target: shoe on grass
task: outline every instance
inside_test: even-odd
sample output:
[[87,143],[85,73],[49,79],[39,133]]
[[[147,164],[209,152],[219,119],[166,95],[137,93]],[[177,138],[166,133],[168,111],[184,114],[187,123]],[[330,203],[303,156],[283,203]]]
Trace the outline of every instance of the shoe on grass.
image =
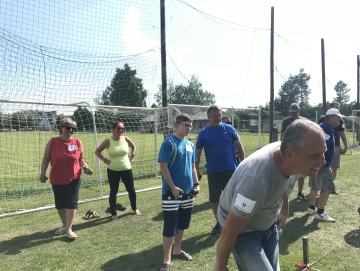
[[317,213],[317,209],[315,206],[315,209],[308,208],[307,213],[311,215],[312,215]]
[[70,239],[76,239],[78,237],[77,234],[71,231],[70,231],[66,233],[65,236]]
[[336,189],[332,189],[334,190],[331,190],[330,194],[333,194],[338,195],[339,193]]
[[63,227],[62,227],[57,230],[55,232],[56,235],[61,235],[66,233],[66,229]]
[[308,200],[305,195],[301,192],[299,192],[297,197],[299,197],[297,198],[303,201],[307,201]]
[[220,234],[222,230],[221,225],[217,222],[213,229],[212,228],[211,234],[212,236],[216,236]]
[[336,222],[336,220],[328,216],[325,212],[325,211],[321,214],[316,213],[315,215],[315,219],[317,219],[321,221],[328,222]]

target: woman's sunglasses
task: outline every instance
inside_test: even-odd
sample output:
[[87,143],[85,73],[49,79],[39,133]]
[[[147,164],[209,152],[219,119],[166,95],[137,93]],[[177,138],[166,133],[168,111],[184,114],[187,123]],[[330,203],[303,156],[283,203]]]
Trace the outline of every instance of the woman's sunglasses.
[[72,129],[72,131],[76,132],[77,130],[77,128],[69,126],[64,127],[67,129],[65,130],[69,130],[68,131]]

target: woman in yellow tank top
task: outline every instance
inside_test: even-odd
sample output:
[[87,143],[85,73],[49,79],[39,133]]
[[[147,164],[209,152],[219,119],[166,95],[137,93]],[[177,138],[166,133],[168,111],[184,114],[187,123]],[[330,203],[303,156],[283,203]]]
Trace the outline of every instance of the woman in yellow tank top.
[[[130,138],[123,135],[125,127],[123,122],[118,121],[113,124],[112,128],[113,136],[103,141],[96,150],[95,153],[97,157],[107,164],[107,171],[110,188],[109,202],[111,215],[113,220],[117,220],[118,218],[116,210],[116,197],[118,192],[120,180],[121,179],[124,184],[129,196],[132,209],[135,215],[139,216],[141,214],[137,208],[136,201],[136,193],[134,187],[134,183],[131,165],[134,161],[136,146]],[[102,151],[107,148],[109,159],[102,155]],[[129,147],[131,148],[131,155],[128,157]]]

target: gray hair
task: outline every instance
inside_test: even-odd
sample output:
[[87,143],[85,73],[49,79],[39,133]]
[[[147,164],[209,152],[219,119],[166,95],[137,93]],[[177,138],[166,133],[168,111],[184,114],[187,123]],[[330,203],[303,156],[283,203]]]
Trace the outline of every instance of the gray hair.
[[219,106],[215,105],[211,105],[207,110],[207,115],[209,115],[213,112],[220,111],[222,110]]
[[304,141],[305,135],[310,132],[314,132],[316,133],[323,134],[324,133],[320,126],[317,124],[309,120],[305,119],[299,119],[294,121],[286,128],[286,129],[282,137],[281,145],[280,150],[283,155],[285,154],[285,149],[289,148],[293,150],[297,153],[303,148],[305,144]]

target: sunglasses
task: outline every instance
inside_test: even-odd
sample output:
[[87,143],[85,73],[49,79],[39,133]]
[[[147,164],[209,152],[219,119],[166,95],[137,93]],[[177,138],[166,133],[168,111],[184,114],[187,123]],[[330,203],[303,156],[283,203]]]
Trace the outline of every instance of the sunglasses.
[[124,130],[126,128],[122,127],[119,126],[115,128],[120,131],[120,130]]
[[69,130],[67,131],[71,130],[75,132],[77,131],[77,128],[69,126],[64,127],[67,129],[65,130]]
[[231,122],[224,122],[227,124],[231,125],[233,123]]

